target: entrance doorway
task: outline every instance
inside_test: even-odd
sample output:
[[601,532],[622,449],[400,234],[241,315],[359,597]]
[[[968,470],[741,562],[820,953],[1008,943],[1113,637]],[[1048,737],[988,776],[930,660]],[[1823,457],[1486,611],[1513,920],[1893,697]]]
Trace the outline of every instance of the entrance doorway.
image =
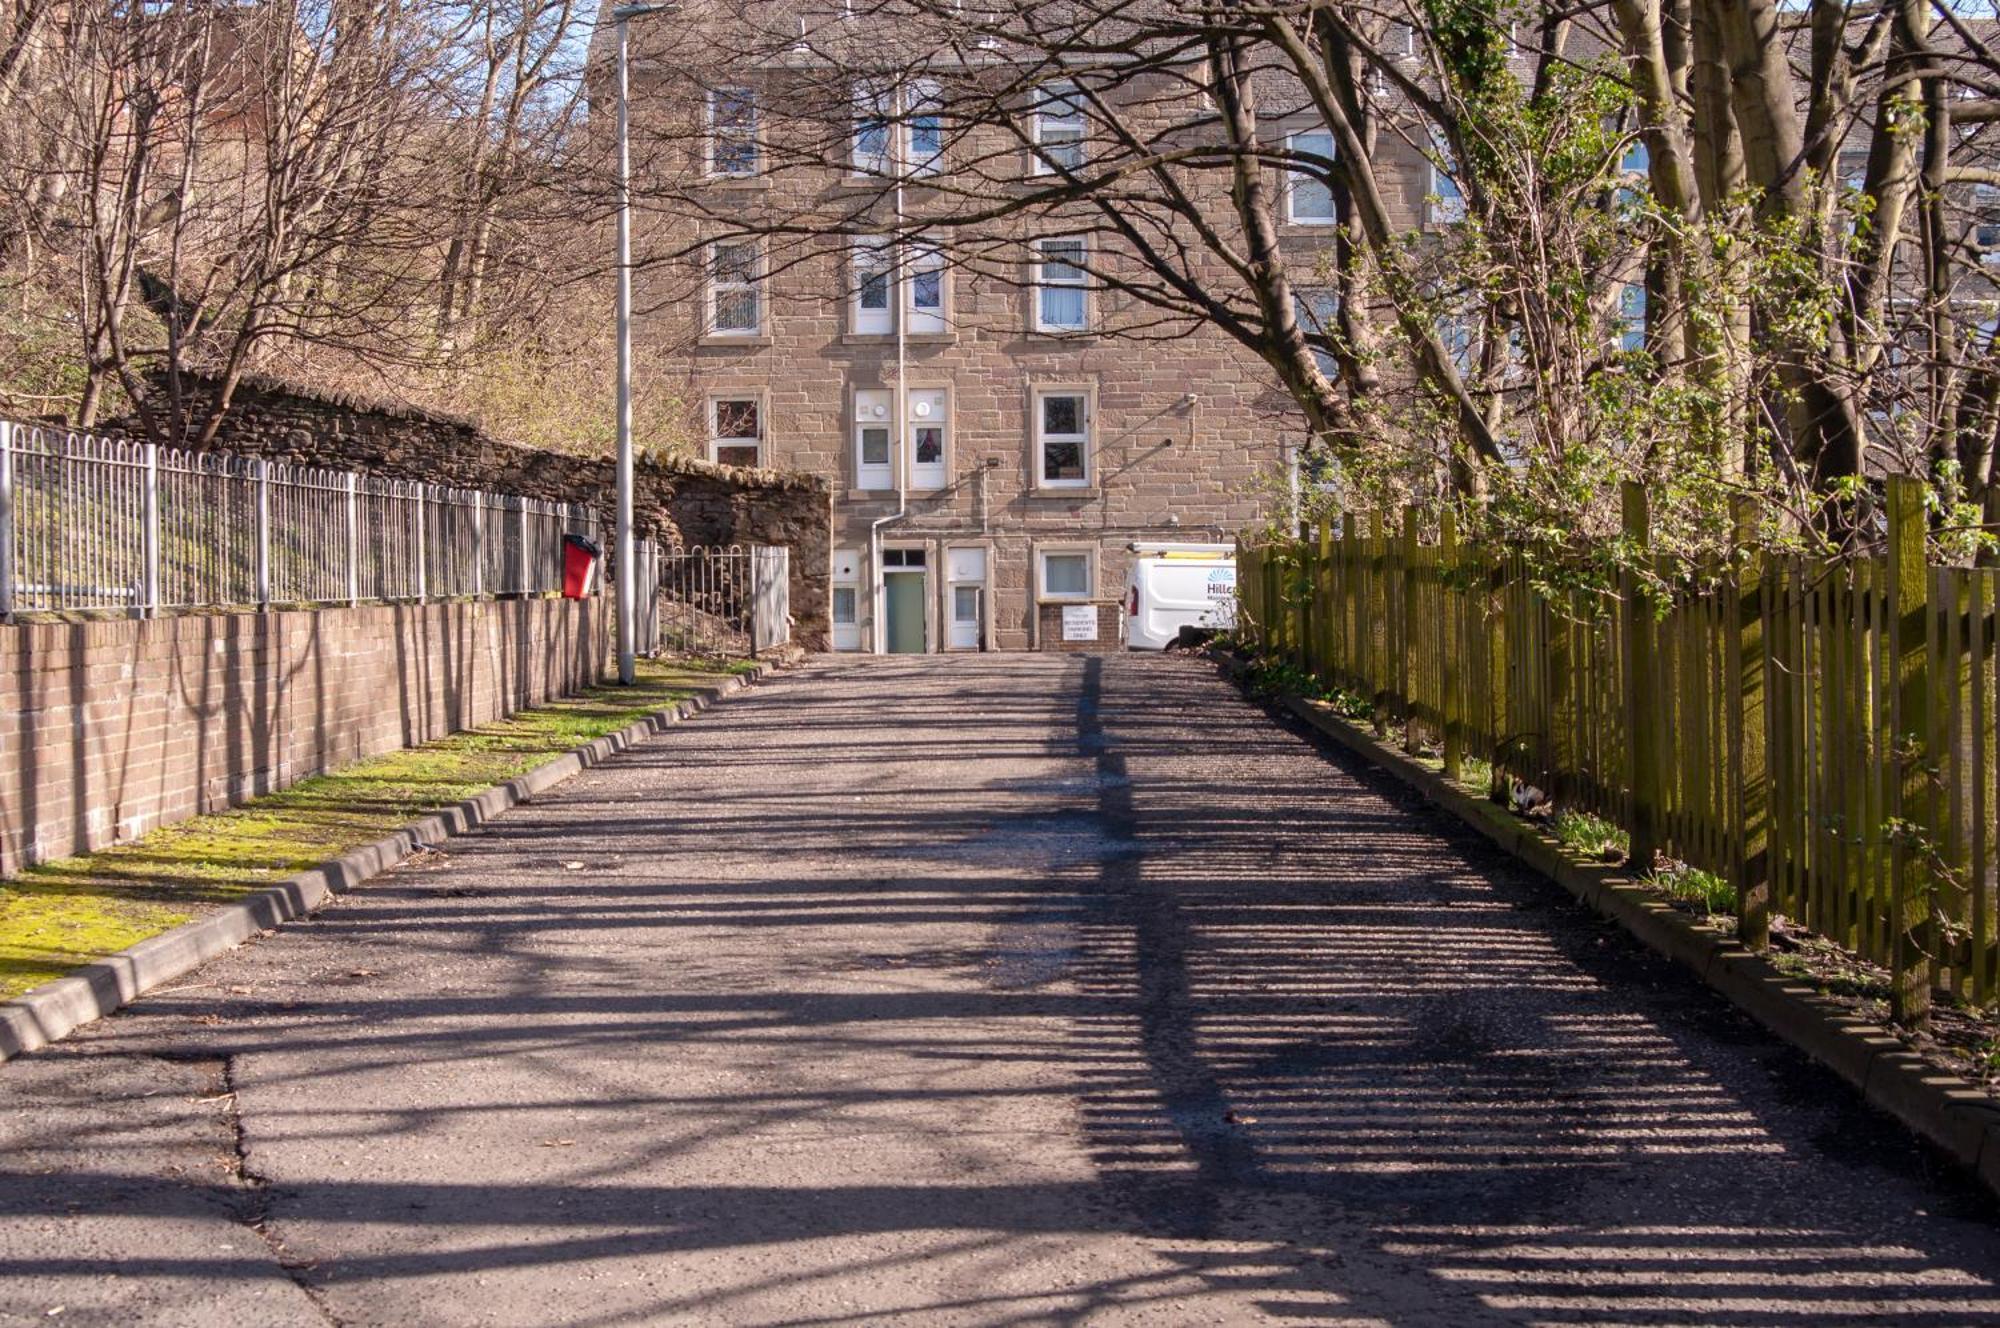
[[976,649],[980,645],[983,587],[976,585],[960,585],[952,586],[952,616],[950,624],[950,646],[955,649]]
[[957,650],[979,649],[983,642],[985,610],[986,551],[983,547],[961,546],[946,551],[948,585],[947,648]]
[[885,610],[885,645],[888,653],[925,653],[927,649],[927,580],[924,549],[883,549],[883,567]]

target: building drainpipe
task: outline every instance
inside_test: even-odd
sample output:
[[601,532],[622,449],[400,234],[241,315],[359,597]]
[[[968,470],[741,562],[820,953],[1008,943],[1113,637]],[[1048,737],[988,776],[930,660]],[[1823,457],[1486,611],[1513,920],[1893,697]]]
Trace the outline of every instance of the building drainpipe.
[[907,459],[906,323],[907,313],[907,242],[901,231],[904,217],[904,190],[899,161],[899,176],[894,195],[894,211],[896,244],[895,279],[896,350],[895,433],[893,470],[897,495],[897,511],[871,522],[869,541],[871,605],[871,636],[874,653],[886,653],[886,578],[882,564],[881,530],[885,525],[901,520],[907,515],[906,463]]

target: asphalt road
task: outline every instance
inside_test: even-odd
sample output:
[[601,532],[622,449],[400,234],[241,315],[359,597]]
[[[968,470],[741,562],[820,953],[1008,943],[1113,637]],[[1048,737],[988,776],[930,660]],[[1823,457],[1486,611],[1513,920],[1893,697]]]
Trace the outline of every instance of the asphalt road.
[[1978,1192],[1822,1073],[1699,988],[1346,758],[1324,754],[1187,659],[998,656],[824,661],[767,683],[44,1053],[0,1067],[0,1322],[241,1325],[1347,1323],[2000,1324],[2000,1217]]

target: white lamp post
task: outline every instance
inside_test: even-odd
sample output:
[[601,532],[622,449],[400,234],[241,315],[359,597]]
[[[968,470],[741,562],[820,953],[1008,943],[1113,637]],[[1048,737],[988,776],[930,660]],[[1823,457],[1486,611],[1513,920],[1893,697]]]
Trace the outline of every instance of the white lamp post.
[[617,285],[617,391],[616,494],[617,640],[619,681],[627,686],[635,682],[636,558],[634,535],[634,466],[631,401],[631,268],[630,175],[628,105],[628,20],[679,8],[673,3],[636,3],[615,7],[610,12],[617,25],[616,193],[617,197],[616,281]]

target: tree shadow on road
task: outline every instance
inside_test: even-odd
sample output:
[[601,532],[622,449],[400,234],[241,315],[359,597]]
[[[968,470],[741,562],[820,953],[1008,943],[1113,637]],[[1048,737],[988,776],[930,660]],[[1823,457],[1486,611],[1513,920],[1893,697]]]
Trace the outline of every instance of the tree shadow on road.
[[[331,911],[59,1051],[0,1071],[32,1121],[8,1136],[0,1231],[25,1220],[186,1221],[236,1201],[266,1155],[289,1160],[260,1200],[303,1282],[378,1320],[482,1278],[509,1289],[518,1322],[1079,1323],[1124,1315],[1182,1324],[1269,1317],[1365,1323],[2000,1323],[2000,1243],[1989,1207],[1826,1076],[1542,884],[1522,878],[1344,757],[1322,754],[1185,661],[999,659],[871,666],[848,691],[787,681],[613,764],[656,773],[636,795],[609,766]],[[129,1118],[78,1112],[94,1059],[211,1055],[241,1068],[244,1177],[159,1175]],[[249,1277],[240,1254],[195,1258],[83,1243],[61,1260],[17,1258],[0,1234],[0,1280]],[[1084,1168],[1043,1162],[1026,1133],[1070,1121],[1081,1134]],[[462,1180],[407,1159],[459,1149]],[[725,766],[739,773],[726,797],[694,786]],[[613,1288],[595,1269],[654,1272]]]

